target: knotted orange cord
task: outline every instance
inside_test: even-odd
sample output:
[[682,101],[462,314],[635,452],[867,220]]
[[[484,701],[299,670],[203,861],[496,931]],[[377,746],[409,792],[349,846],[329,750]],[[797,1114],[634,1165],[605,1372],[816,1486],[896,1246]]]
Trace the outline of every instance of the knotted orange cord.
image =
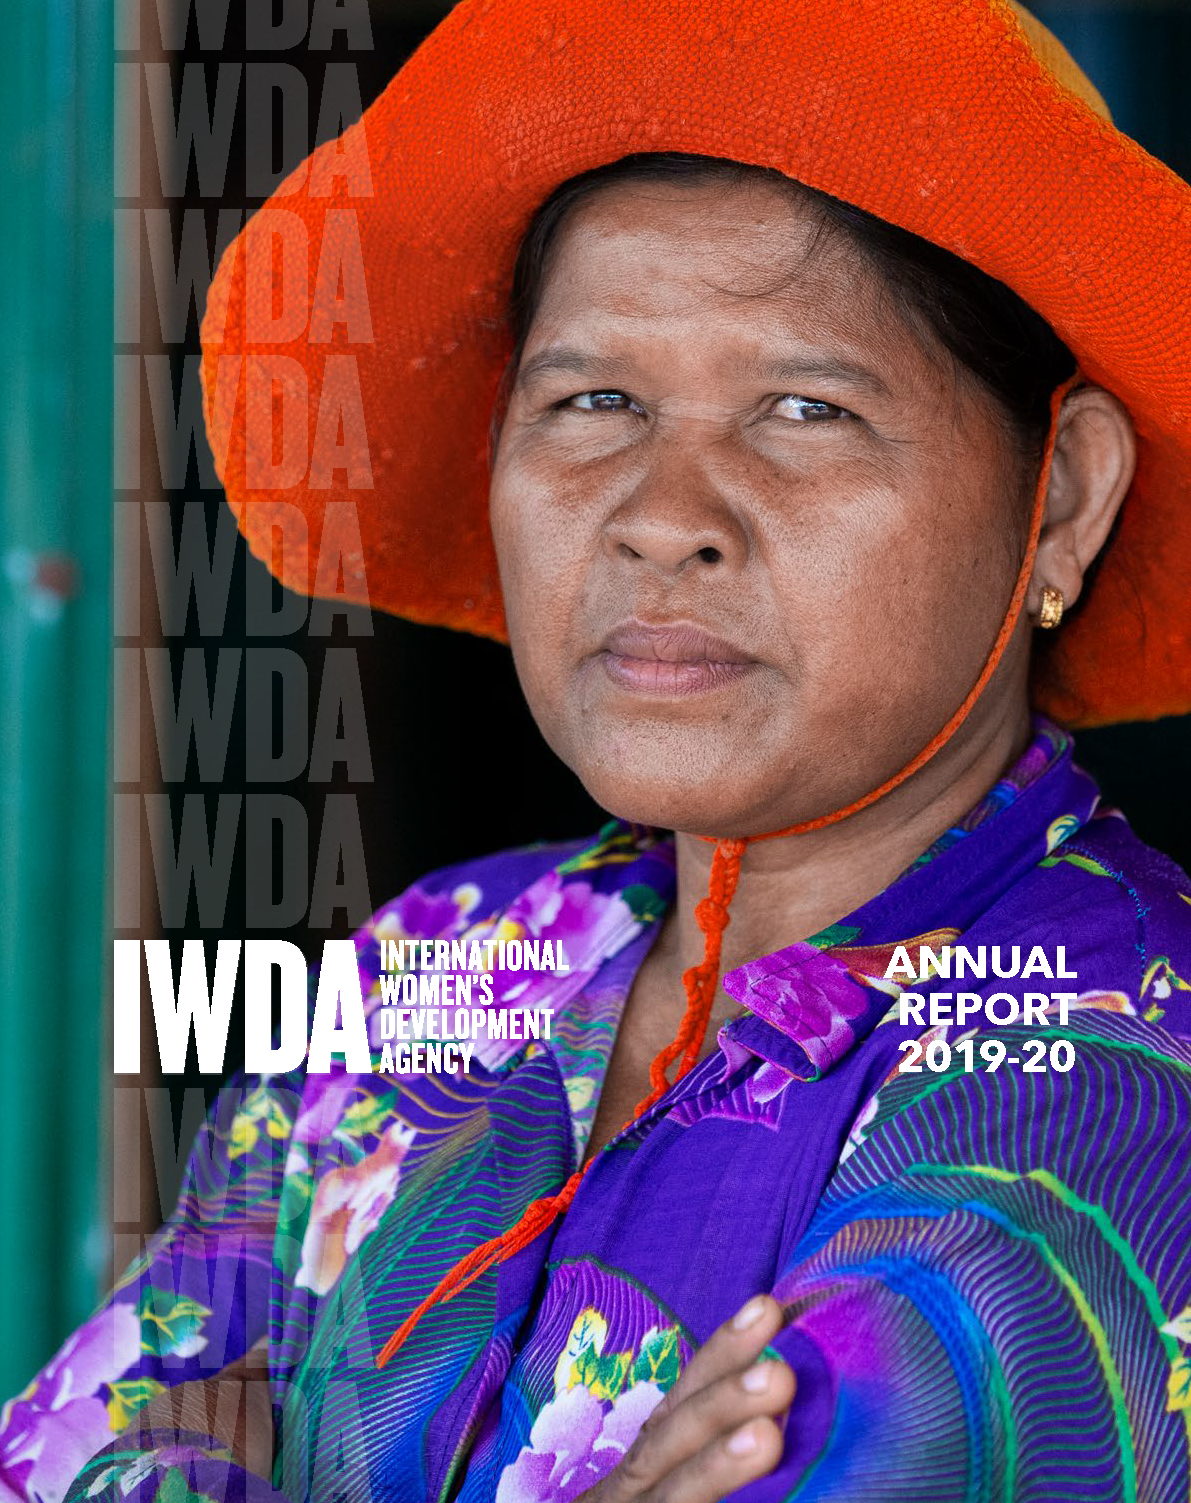
[[[998,665],[1021,615],[1038,545],[1062,400],[1080,378],[1079,371],[1058,386],[1050,398],[1050,419],[1032,510],[1026,549],[1004,619],[981,672],[962,703],[936,735],[897,773],[853,802],[830,813],[761,835],[732,839],[701,836],[714,844],[708,895],[697,904],[694,917],[704,936],[704,959],[683,974],[687,1006],[675,1038],[655,1057],[650,1068],[651,1089],[619,1131],[630,1127],[671,1087],[666,1070],[681,1055],[674,1084],[695,1065],[702,1047],[719,982],[723,933],[730,920],[729,908],[736,889],[744,848],[755,841],[801,834],[830,825],[870,805],[918,771],[947,743],[963,723]],[[570,1177],[556,1194],[530,1202],[517,1222],[500,1236],[484,1242],[458,1261],[392,1334],[376,1358],[376,1368],[384,1368],[432,1305],[452,1299],[494,1265],[528,1246],[569,1207],[587,1170],[597,1161],[598,1153]]]

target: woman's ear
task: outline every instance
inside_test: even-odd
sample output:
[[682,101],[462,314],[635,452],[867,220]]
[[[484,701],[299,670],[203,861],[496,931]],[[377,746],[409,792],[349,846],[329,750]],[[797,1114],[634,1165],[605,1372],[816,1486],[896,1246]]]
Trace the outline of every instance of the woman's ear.
[[1103,546],[1133,478],[1136,461],[1136,435],[1125,404],[1105,389],[1088,383],[1067,394],[1060,411],[1045,512],[1025,608],[1036,620],[1041,610],[1042,592],[1046,585],[1061,592],[1065,609],[1071,607],[1079,597],[1086,571]]

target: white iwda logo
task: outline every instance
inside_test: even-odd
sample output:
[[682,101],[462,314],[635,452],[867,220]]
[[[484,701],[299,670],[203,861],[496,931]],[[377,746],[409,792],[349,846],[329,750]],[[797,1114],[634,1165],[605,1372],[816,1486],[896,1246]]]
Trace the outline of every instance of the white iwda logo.
[[[184,940],[176,983],[168,940],[114,940],[114,1070],[135,1073],[141,1069],[141,959],[144,955],[163,1074],[183,1073],[192,1029],[200,1072],[222,1074],[235,990],[243,951],[245,996],[245,1067],[250,1073],[275,1074],[295,1069],[308,1054],[307,1070],[326,1074],[333,1054],[343,1053],[349,1072],[370,1072],[371,1062],[357,954],[353,940],[330,940],[324,944],[313,1017],[307,1037],[308,1002],[307,961],[298,945],[282,940],[218,940],[213,975],[209,977],[203,941]],[[275,1043],[272,1030],[274,970],[279,981],[280,1022]]]

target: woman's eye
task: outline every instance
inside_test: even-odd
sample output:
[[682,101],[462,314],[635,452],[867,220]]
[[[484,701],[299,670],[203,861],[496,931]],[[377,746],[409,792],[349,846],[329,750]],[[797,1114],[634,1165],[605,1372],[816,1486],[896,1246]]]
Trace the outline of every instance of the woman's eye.
[[581,393],[570,398],[561,404],[563,408],[591,412],[630,412],[643,415],[644,409],[626,394],[615,390],[600,390]]
[[796,422],[819,422],[851,417],[852,415],[848,410],[829,402],[807,398],[796,395],[785,395],[778,399],[773,410],[783,417]]

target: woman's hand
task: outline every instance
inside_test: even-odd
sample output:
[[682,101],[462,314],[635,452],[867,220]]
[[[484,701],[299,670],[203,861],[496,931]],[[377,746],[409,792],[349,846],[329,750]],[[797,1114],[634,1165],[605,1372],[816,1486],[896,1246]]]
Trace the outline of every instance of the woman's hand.
[[248,1352],[210,1379],[180,1383],[158,1395],[136,1413],[126,1433],[130,1439],[148,1429],[187,1430],[210,1436],[231,1451],[234,1459],[244,1469],[269,1480],[272,1471],[274,1440],[267,1362],[267,1338],[262,1338]]
[[794,1374],[784,1362],[754,1360],[782,1326],[782,1307],[770,1296],[760,1296],[748,1302],[733,1319],[722,1325],[698,1351],[642,1427],[637,1439],[616,1468],[596,1486],[582,1494],[576,1503],[712,1503],[773,1469],[783,1452],[781,1423],[794,1395]]

